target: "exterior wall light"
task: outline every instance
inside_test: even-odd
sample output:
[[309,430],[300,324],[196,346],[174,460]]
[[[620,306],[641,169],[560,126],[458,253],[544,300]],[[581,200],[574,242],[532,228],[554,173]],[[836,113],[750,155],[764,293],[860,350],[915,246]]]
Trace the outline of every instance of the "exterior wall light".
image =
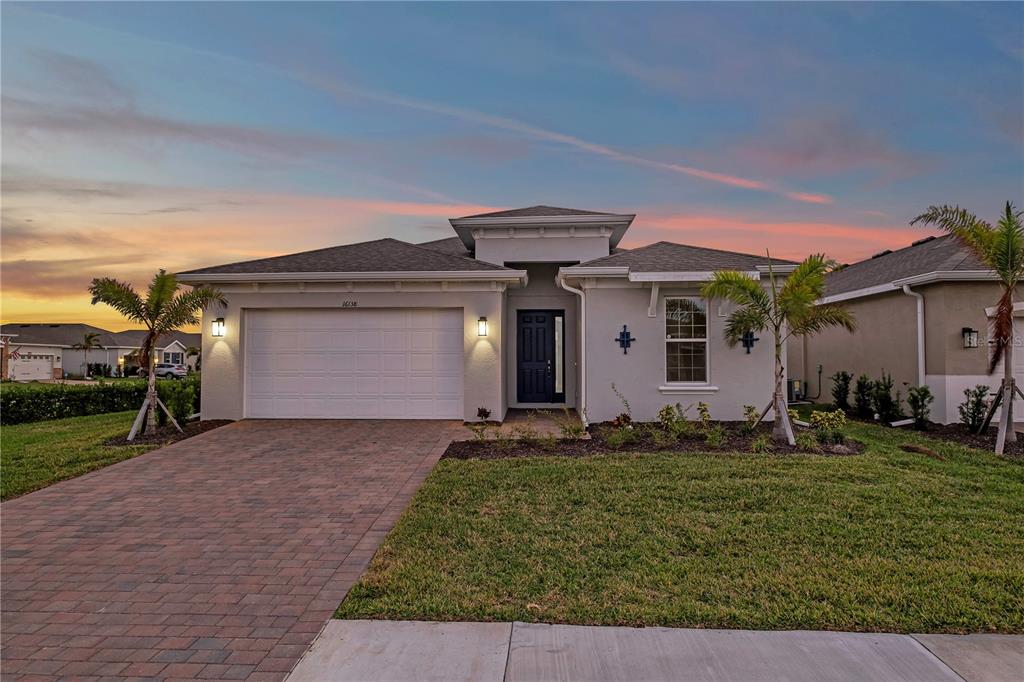
[[225,321],[223,317],[219,317],[212,321],[211,334],[214,337],[223,337],[225,332]]
[[483,337],[488,336],[488,325],[486,317],[480,317],[478,320],[478,336]]
[[962,330],[963,348],[975,348],[979,347],[979,332],[969,327],[964,327]]

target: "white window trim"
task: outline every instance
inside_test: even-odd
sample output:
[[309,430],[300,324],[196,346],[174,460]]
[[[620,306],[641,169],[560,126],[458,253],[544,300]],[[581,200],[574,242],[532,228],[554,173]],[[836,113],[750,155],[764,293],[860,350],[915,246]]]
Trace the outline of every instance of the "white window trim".
[[[669,343],[690,342],[705,342],[705,381],[668,381],[667,352],[663,356],[663,376],[666,382],[657,389],[664,393],[676,392],[681,393],[699,393],[714,392],[718,390],[718,386],[712,386],[710,382],[711,377],[710,356],[710,326],[709,301],[701,296],[685,295],[670,295],[663,298],[662,308],[664,323],[664,331],[666,350]],[[667,310],[668,300],[681,300],[683,299],[702,302],[705,310],[705,338],[668,339],[667,327],[669,320]]]

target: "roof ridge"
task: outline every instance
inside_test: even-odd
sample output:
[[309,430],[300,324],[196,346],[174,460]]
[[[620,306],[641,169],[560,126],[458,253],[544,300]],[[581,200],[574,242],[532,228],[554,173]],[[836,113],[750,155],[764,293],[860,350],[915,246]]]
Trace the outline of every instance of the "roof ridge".
[[[890,249],[887,253],[883,252],[846,265],[842,270],[836,272],[844,272],[862,265],[869,263],[876,263],[885,259],[889,259],[893,256],[899,255],[913,249],[923,248],[933,248],[937,245],[941,246],[953,239],[953,235],[947,234],[937,236],[933,239],[925,241],[916,241],[896,249]],[[970,256],[966,254],[961,262]]]
[[334,249],[361,245],[384,241],[400,241],[389,237],[383,237],[376,239],[369,240],[347,244],[341,244],[302,251],[298,252],[238,261],[210,266],[205,266],[175,273],[176,274],[189,274],[197,270],[203,270],[209,267],[226,267],[272,260],[287,257],[317,253],[327,251]]

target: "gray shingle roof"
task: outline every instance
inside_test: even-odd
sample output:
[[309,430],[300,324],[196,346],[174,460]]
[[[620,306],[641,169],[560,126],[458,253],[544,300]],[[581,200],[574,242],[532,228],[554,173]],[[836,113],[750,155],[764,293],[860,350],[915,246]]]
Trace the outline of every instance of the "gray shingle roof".
[[885,284],[895,280],[936,271],[968,271],[989,269],[949,235],[920,241],[907,247],[852,264],[827,276],[826,295],[834,295]]
[[460,237],[456,236],[431,241],[427,242],[419,243],[418,246],[445,253],[467,257],[472,257]]
[[299,253],[196,269],[179,274],[214,274],[237,273],[241,274],[339,272],[390,272],[469,271],[508,270],[504,267],[388,238],[371,241],[332,247]]
[[[104,347],[138,347],[146,332],[142,330],[128,330],[120,332],[113,332],[83,323],[11,323],[2,326],[1,333],[16,335],[11,341],[11,345],[28,344],[63,346],[71,346],[82,342],[86,333],[95,333],[99,335],[97,341]],[[175,340],[180,340],[184,346],[200,346],[201,334],[176,331],[162,337],[160,341],[161,348]]]
[[619,215],[614,213],[601,212],[541,205],[465,216],[456,219],[458,220],[474,218],[531,217],[552,217],[556,216]]
[[[660,241],[649,245],[614,254],[580,264],[587,267],[628,267],[633,272],[707,272],[726,269],[751,270],[760,265],[768,265],[767,257]],[[793,261],[773,258],[774,263],[793,265]]]

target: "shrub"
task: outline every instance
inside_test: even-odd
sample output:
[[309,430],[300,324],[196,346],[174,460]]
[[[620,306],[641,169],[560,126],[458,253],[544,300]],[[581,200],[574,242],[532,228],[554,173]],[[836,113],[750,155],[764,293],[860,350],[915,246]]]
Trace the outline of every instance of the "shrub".
[[[194,381],[185,380],[158,382],[157,390],[159,398],[171,413],[176,421],[180,424],[186,420],[194,413],[196,390]],[[158,410],[158,422],[162,425],[167,422],[166,413],[162,410]]]
[[674,405],[666,405],[658,412],[658,418],[663,430],[677,440],[692,435],[693,429],[692,424],[686,419],[686,413],[690,407],[682,408],[681,404],[677,403]]
[[809,452],[818,452],[820,449],[818,441],[814,434],[805,430],[797,433],[795,437],[796,442],[796,446],[800,451]]
[[744,413],[745,421],[743,428],[744,434],[752,434],[757,428],[761,419],[761,412],[756,406],[750,405],[744,405],[743,409]]
[[856,415],[863,419],[871,419],[873,415],[872,403],[872,399],[874,388],[874,382],[866,375],[861,375],[857,378],[854,390],[854,407]]
[[491,426],[485,422],[481,422],[479,423],[474,423],[465,425],[472,431],[475,441],[483,441],[488,439],[488,430]]
[[845,438],[844,429],[846,425],[846,418],[845,413],[839,410],[833,411],[813,411],[810,417],[810,422],[815,434],[816,439],[823,444],[838,444],[844,442]]
[[750,447],[751,452],[757,454],[763,454],[772,452],[774,448],[772,441],[768,434],[763,434],[752,440]]
[[656,447],[661,448],[667,448],[673,446],[677,443],[677,437],[673,432],[658,428],[650,428],[650,435]]
[[832,391],[833,402],[837,407],[845,411],[850,409],[849,399],[850,385],[853,378],[851,373],[844,371],[838,371],[832,377],[833,384]]
[[536,416],[534,412],[527,413],[526,422],[520,426],[513,427],[511,431],[511,435],[513,439],[531,442],[538,440],[539,434],[536,428]]
[[87,367],[88,374],[93,377],[111,377],[111,367],[109,364],[101,363],[89,363]]
[[7,425],[131,410],[137,410],[145,399],[146,381],[124,381],[113,383],[100,382],[93,385],[43,384],[5,384],[0,395],[0,424]]
[[620,426],[632,423],[632,416],[631,407],[628,401],[622,393],[618,390],[616,385],[612,382],[611,386],[612,390],[623,405],[623,412],[615,420],[621,420]]
[[634,430],[631,426],[627,425],[615,429],[609,433],[605,439],[609,447],[617,450],[635,442],[637,436]]
[[726,433],[724,427],[720,424],[708,425],[704,432],[704,441],[707,446],[713,448],[720,448],[724,442]]
[[478,407],[477,414],[477,418],[481,421],[489,421],[491,414],[491,410],[485,407]]
[[704,402],[698,402],[697,405],[698,416],[701,429],[705,434],[710,429],[712,421],[708,404]]
[[902,417],[901,396],[899,390],[893,395],[894,382],[890,374],[884,373],[881,378],[873,383],[871,406],[881,422],[888,424]]
[[926,430],[928,426],[930,411],[930,405],[934,402],[934,398],[928,386],[917,386],[908,388],[908,395],[907,400],[914,422],[915,429],[920,430]]
[[979,433],[988,408],[987,399],[990,388],[984,385],[978,385],[973,389],[964,389],[965,401],[958,406],[961,423],[967,428],[969,433]]

